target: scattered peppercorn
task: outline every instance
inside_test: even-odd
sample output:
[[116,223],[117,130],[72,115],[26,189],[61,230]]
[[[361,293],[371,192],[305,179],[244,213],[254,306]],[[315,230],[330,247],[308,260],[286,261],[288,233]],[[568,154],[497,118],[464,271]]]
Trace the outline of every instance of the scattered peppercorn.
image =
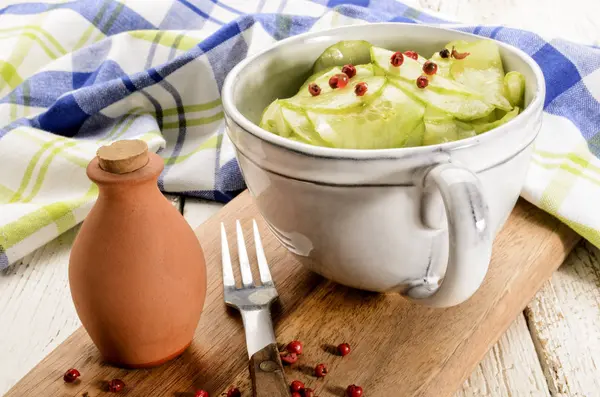
[[339,345],[338,345],[337,349],[339,354],[342,356],[345,356],[349,354],[351,350],[350,345],[347,343],[343,343]]
[[76,381],[78,377],[82,376],[81,375],[80,373],[77,369],[73,368],[72,368],[67,370],[63,376],[63,378],[64,382],[68,383],[72,383]]
[[429,82],[426,76],[421,76],[417,78],[416,83],[416,84],[418,88],[423,89],[427,87],[429,83]]
[[235,387],[231,387],[227,392],[226,397],[241,397],[241,393],[239,389]]
[[298,355],[295,353],[285,352],[281,352],[280,354],[280,358],[284,364],[286,364],[290,365],[296,363],[298,360]]
[[359,82],[355,87],[355,94],[358,96],[363,96],[368,90],[368,85],[364,82]]
[[298,380],[294,380],[290,385],[290,391],[293,392],[301,392],[305,387],[304,383]]
[[404,54],[405,55],[415,60],[418,60],[418,53],[413,51],[405,51]]
[[322,378],[326,376],[328,372],[328,370],[325,364],[317,364],[315,368],[315,376],[319,378]]
[[314,96],[318,96],[321,92],[321,88],[315,83],[310,83],[308,86],[308,90],[311,95]]
[[424,64],[422,69],[425,74],[429,75],[433,75],[437,73],[438,68],[437,64],[431,61],[426,61]]
[[347,85],[348,81],[348,77],[347,75],[343,73],[339,73],[332,76],[329,80],[329,84],[332,89],[343,88]]
[[110,392],[118,392],[122,391],[125,387],[125,383],[122,380],[118,379],[114,379],[110,381],[108,385],[108,388]]
[[[286,347],[286,350],[291,353],[296,353],[297,355],[301,355],[303,351],[303,346],[301,342],[297,340],[293,340],[295,341],[291,341]],[[347,79],[346,82],[347,84]]]
[[400,52],[395,52],[390,58],[390,62],[394,67],[398,67],[402,65],[404,61],[404,55]]
[[468,52],[459,53],[453,46],[451,54],[452,57],[456,59],[463,59],[470,55],[470,53]]
[[450,51],[448,49],[444,49],[439,52],[440,57],[445,59],[449,57],[450,55]]
[[355,385],[351,385],[347,387],[346,391],[347,397],[362,397],[363,393],[363,391],[362,387]]
[[347,64],[342,67],[342,73],[346,74],[349,77],[347,78],[351,78],[355,76],[357,72],[355,66],[351,64]]

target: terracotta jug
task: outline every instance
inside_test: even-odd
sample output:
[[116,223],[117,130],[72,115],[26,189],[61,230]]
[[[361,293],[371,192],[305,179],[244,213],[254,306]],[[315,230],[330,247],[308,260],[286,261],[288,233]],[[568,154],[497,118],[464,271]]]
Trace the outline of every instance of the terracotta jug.
[[99,186],[99,198],[85,219],[74,243],[70,257],[69,278],[72,297],[80,320],[106,361],[119,366],[139,368],[159,365],[179,355],[190,345],[203,308],[206,292],[206,269],[203,251],[193,231],[183,217],[160,192],[156,181],[163,168],[163,160],[154,153],[149,153],[145,141],[134,140],[117,142],[99,149],[97,155],[87,166],[87,176]]

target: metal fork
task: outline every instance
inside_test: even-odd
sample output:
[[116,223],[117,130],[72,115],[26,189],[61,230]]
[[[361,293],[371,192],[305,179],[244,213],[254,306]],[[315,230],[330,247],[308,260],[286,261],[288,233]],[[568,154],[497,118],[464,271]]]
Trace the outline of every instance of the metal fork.
[[249,364],[254,397],[287,397],[291,395],[285,377],[277,345],[272,322],[270,307],[272,302],[279,297],[272,279],[262,245],[258,227],[253,219],[253,230],[258,266],[262,285],[258,286],[254,284],[240,221],[236,219],[236,225],[238,252],[242,281],[242,288],[236,288],[228,243],[224,224],[221,223],[222,257],[224,292],[224,299],[226,304],[239,310],[241,314],[244,326],[248,353],[250,360]]

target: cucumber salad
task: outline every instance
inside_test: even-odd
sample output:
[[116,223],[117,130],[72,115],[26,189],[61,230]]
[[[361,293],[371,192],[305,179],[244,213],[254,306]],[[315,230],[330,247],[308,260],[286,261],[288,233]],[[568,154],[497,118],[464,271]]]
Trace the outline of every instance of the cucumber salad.
[[364,40],[339,41],[326,49],[314,63],[312,74],[293,97],[275,100],[264,110],[260,123],[260,127],[277,135],[312,145],[351,149],[382,149],[430,145],[459,140],[489,131],[513,119],[524,107],[525,76],[517,72],[504,73],[498,46],[491,40],[450,42],[428,59],[413,51],[397,52],[374,46]]

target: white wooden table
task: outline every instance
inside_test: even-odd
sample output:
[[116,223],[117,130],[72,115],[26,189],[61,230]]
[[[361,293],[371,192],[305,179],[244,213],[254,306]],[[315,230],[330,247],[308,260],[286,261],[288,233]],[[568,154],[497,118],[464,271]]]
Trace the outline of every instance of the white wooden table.
[[[600,251],[586,243],[581,243],[506,332],[457,393],[456,397],[555,396],[600,397]],[[70,335],[80,324],[70,297],[67,274],[69,251],[78,227],[36,251],[17,264],[0,273],[0,394],[3,394],[42,359]],[[465,23],[501,24],[533,30],[545,36],[560,36],[569,40],[600,45],[600,0],[411,0],[414,5],[441,12]],[[220,204],[170,197],[194,229],[219,208]]]

